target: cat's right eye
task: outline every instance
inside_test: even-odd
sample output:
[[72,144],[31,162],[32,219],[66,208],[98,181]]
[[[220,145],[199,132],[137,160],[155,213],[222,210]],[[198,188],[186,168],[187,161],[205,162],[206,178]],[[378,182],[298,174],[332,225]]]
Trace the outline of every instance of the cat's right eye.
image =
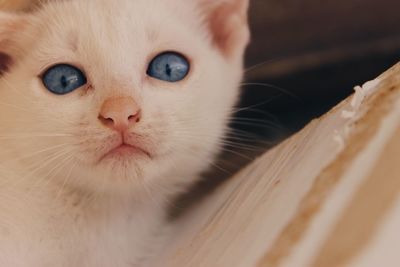
[[87,79],[83,72],[77,68],[71,65],[65,64],[60,64],[52,67],[47,70],[42,76],[42,80],[45,87],[51,92],[58,95],[64,95],[72,92],[81,87],[87,83]]

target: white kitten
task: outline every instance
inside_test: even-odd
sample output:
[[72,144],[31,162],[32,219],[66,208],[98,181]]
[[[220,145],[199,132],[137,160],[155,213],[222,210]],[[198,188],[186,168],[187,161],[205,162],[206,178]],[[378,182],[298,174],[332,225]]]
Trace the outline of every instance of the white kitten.
[[249,38],[246,15],[248,0],[117,0],[70,0],[50,2],[32,14],[0,14],[0,148],[0,266],[25,267],[83,266],[98,267],[138,266],[161,242],[156,238],[163,234],[168,201],[197,179],[199,173],[213,161],[226,128],[227,121],[238,95],[238,86],[242,76],[243,54]]

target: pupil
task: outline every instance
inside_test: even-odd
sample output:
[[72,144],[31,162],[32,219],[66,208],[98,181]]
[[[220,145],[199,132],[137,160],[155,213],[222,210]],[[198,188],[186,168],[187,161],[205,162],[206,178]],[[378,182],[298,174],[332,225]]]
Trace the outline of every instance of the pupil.
[[67,87],[68,83],[68,81],[66,77],[64,76],[62,76],[61,79],[61,83],[63,87]]
[[167,64],[166,67],[166,72],[168,76],[171,76],[172,70],[169,64]]

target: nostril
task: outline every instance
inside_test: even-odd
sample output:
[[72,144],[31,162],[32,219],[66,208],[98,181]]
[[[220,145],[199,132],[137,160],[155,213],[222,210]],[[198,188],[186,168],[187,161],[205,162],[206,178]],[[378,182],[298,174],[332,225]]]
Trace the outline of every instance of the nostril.
[[135,116],[133,115],[129,117],[128,120],[130,123],[136,123],[140,122],[140,117],[139,116]]
[[128,118],[129,123],[137,123],[141,121],[141,112],[139,111],[134,115],[130,115]]
[[113,126],[115,122],[114,121],[112,118],[109,118],[103,117],[101,114],[98,118],[104,125],[109,126]]

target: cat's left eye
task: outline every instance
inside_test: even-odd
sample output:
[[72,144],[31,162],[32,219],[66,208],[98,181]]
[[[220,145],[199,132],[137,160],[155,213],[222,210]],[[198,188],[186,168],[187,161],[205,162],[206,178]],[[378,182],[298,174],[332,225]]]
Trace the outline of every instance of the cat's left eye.
[[87,79],[83,72],[77,68],[71,65],[65,64],[60,64],[54,66],[50,68],[42,75],[42,79],[43,83],[48,90],[53,93],[59,95],[64,95],[72,92],[79,88],[87,83]]
[[147,72],[149,76],[163,81],[170,82],[174,83],[182,80],[188,75],[190,67],[189,61],[182,55],[178,53],[174,52],[165,52],[160,54],[153,59],[149,65]]

